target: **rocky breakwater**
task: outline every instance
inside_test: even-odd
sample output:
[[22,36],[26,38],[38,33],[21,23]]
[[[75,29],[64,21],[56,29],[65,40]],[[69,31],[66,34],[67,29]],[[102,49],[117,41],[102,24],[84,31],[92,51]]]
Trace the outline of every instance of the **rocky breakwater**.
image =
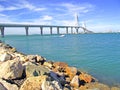
[[16,49],[8,45],[1,42],[0,43],[0,90],[120,90],[120,88],[114,87],[110,88],[110,87],[104,84],[98,82],[95,78],[90,75],[79,70],[75,67],[70,67],[67,63],[61,62],[54,62],[46,60],[44,57],[37,55],[26,55],[17,51]]

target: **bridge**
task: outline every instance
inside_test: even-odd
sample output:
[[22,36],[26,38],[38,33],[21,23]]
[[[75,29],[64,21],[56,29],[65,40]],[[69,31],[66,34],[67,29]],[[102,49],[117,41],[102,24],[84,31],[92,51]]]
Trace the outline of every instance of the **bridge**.
[[74,28],[76,30],[76,34],[80,33],[78,32],[80,28],[83,29],[84,33],[93,33],[93,32],[87,29],[85,23],[83,23],[83,26],[80,26],[79,23],[79,19],[77,13],[75,17],[75,23],[77,23],[73,26],[62,26],[58,25],[60,26],[54,25],[39,25],[35,24],[37,25],[33,24],[15,24],[11,23],[13,24],[7,23],[0,23],[0,25],[1,37],[4,37],[4,32],[6,27],[24,27],[26,32],[26,36],[30,35],[29,34],[29,28],[32,27],[39,27],[40,29],[40,34],[43,35],[43,30],[45,29],[42,29],[46,27],[50,29],[50,33],[52,36],[53,32],[53,28],[56,28],[57,32],[57,34],[60,34],[59,30],[60,32],[60,28],[66,28],[66,34],[68,34],[68,29],[71,28],[71,34],[74,34],[73,31]]
[[73,34],[73,28],[75,28],[76,32],[76,34],[80,33],[78,32],[79,28],[83,29],[84,33],[93,33],[93,32],[88,30],[84,27],[80,26],[64,26],[50,25],[41,25],[27,24],[0,24],[1,37],[4,37],[5,33],[4,32],[6,27],[13,27],[11,28],[15,27],[19,27],[17,28],[22,27],[24,27],[26,32],[26,36],[30,35],[29,34],[29,27],[39,27],[40,29],[40,34],[43,35],[43,30],[45,29],[42,29],[46,27],[50,28],[50,33],[52,36],[53,32],[53,28],[56,28],[57,32],[57,34],[60,34],[59,30],[60,32],[60,28],[65,28],[66,30],[66,34],[68,34],[68,28],[71,28],[71,34]]

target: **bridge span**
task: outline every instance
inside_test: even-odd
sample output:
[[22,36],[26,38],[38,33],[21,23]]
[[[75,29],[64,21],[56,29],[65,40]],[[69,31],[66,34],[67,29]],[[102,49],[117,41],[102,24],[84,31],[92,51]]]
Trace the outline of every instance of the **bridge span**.
[[56,28],[57,32],[57,34],[60,34],[59,30],[60,32],[60,28],[65,28],[66,30],[66,34],[68,34],[68,28],[71,28],[71,34],[73,34],[73,28],[75,28],[76,32],[76,34],[80,33],[78,31],[80,28],[83,29],[84,33],[93,33],[93,32],[88,30],[84,27],[80,26],[64,26],[50,25],[42,25],[28,24],[0,24],[1,37],[4,37],[5,33],[4,32],[6,27],[19,27],[17,28],[22,27],[24,27],[26,32],[26,36],[30,35],[29,34],[29,27],[39,27],[40,29],[40,34],[43,35],[43,30],[45,29],[42,29],[46,27],[50,28],[50,33],[52,36],[53,32],[53,28]]

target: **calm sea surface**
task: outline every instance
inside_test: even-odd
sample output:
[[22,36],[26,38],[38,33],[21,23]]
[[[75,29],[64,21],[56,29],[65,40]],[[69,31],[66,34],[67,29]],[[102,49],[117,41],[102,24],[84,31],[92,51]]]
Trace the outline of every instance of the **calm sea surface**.
[[100,81],[104,83],[115,85],[120,84],[120,34],[81,34],[77,35],[66,35],[63,37],[62,37],[59,35],[44,35],[46,36],[34,35],[27,36],[21,35],[8,35],[4,37],[6,38],[0,38],[3,41],[8,44],[12,45],[12,46],[17,48],[18,51],[28,54],[38,54],[43,56],[47,58],[48,60],[59,61],[67,62],[69,65],[78,67],[79,68],[91,74]]

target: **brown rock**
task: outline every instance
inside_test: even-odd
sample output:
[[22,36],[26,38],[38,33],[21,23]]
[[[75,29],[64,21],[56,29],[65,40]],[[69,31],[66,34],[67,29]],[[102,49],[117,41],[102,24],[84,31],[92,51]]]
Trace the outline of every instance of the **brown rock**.
[[26,79],[28,80],[25,80],[25,81],[21,87],[20,86],[20,90],[42,90],[41,85],[43,84],[41,83],[45,81],[47,77],[45,76],[38,76],[36,77],[30,77]]
[[76,76],[75,75],[70,83],[71,86],[75,88],[78,88],[79,86],[79,79],[77,75]]
[[64,72],[66,67],[68,67],[68,64],[67,64],[63,62],[56,62],[52,65],[55,67],[55,71]]
[[69,79],[72,80],[72,78],[76,75],[77,71],[78,70],[74,67],[66,67],[66,71],[65,69],[67,75],[71,78]]
[[79,76],[80,80],[84,80],[86,83],[90,83],[92,80],[92,76],[87,74],[81,73]]

